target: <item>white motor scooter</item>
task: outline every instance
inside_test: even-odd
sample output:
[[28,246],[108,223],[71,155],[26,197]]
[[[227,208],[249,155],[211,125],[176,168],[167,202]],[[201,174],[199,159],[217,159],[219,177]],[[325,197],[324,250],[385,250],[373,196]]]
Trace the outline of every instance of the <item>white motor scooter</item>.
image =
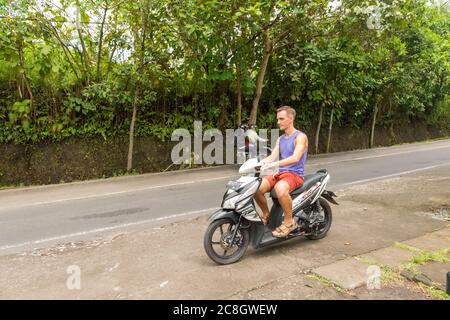
[[332,192],[325,189],[330,180],[330,176],[327,170],[323,169],[304,177],[304,182],[303,186],[291,192],[293,211],[293,219],[298,224],[298,228],[292,232],[285,238],[277,238],[272,236],[272,231],[282,223],[284,211],[278,201],[275,190],[271,191],[270,195],[273,201],[273,205],[270,211],[270,219],[267,226],[263,225],[261,218],[256,209],[255,205],[254,196],[260,185],[262,180],[260,176],[262,163],[256,158],[251,158],[240,167],[239,172],[242,176],[237,180],[228,182],[220,209],[210,215],[208,227],[204,236],[204,247],[207,254],[213,261],[219,264],[231,264],[241,259],[250,244],[255,248],[259,248],[299,236],[305,236],[309,239],[316,240],[325,237],[331,226],[332,220],[332,211],[328,202],[339,204],[332,198],[337,196]]

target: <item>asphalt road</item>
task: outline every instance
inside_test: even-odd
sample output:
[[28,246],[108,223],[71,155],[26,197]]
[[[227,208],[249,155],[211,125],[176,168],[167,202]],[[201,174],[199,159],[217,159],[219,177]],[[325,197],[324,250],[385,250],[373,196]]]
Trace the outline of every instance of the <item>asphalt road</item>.
[[[219,206],[228,180],[238,177],[237,166],[225,166],[214,168],[116,178],[60,185],[0,190],[0,255],[41,247],[46,247],[58,243],[91,239],[101,236],[116,234],[138,228],[153,228],[166,223],[209,213]],[[410,144],[391,147],[331,154],[309,158],[306,168],[307,174],[325,167],[331,174],[331,179],[328,189],[336,191],[350,185],[388,178],[436,167],[450,165],[450,140],[440,140],[431,142]]]

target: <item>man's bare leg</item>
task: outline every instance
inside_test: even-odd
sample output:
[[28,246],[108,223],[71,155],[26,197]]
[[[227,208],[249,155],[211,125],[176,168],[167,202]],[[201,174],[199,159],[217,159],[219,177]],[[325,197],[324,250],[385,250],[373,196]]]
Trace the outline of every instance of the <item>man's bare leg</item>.
[[262,179],[262,182],[258,191],[256,192],[254,197],[258,205],[261,209],[263,218],[265,218],[267,222],[270,214],[266,198],[264,194],[270,191],[270,186],[269,182],[265,179]]
[[292,225],[293,221],[292,220],[292,199],[290,195],[290,187],[288,183],[284,181],[280,181],[275,185],[275,189],[277,194],[278,200],[284,212],[284,223],[287,227],[288,226]]

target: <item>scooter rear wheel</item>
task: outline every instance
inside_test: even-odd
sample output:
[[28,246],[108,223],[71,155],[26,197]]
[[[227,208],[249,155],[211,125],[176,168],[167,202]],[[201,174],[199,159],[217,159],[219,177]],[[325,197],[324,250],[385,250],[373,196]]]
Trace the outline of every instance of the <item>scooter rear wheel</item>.
[[247,229],[238,229],[233,245],[230,242],[234,231],[236,227],[235,223],[232,219],[224,218],[212,222],[208,227],[205,233],[204,240],[204,248],[209,258],[215,262],[222,265],[234,263],[240,260],[247,250],[249,243],[249,234]]
[[323,211],[323,217],[324,221],[323,222],[320,226],[320,228],[313,233],[306,236],[308,239],[313,240],[318,240],[324,238],[327,234],[331,226],[332,222],[332,210],[328,202],[324,199],[320,198],[319,201],[321,207]]

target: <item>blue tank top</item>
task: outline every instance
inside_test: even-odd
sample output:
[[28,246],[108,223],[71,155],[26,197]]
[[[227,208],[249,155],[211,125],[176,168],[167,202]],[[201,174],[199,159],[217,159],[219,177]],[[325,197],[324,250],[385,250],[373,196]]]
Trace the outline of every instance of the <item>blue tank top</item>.
[[[301,133],[298,129],[287,139],[285,134],[282,135],[279,140],[280,160],[286,159],[294,154],[295,144],[295,140],[297,136]],[[300,160],[301,161],[285,166],[279,166],[279,172],[290,171],[304,178],[304,167],[307,157],[307,149],[305,151]]]

